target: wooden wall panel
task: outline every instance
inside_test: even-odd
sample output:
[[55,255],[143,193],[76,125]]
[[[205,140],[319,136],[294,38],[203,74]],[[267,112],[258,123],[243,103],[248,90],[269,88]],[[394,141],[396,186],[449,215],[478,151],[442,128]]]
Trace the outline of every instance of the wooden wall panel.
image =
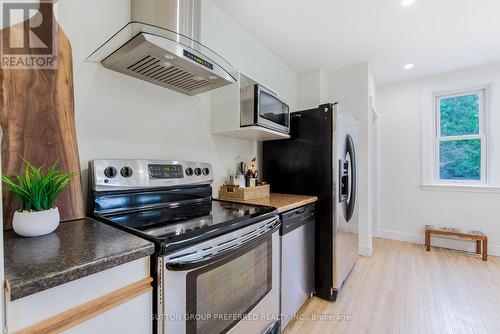
[[[70,42],[54,18],[54,23],[57,28],[58,44],[57,50],[58,65],[56,69],[0,69],[0,125],[4,132],[2,143],[2,172],[9,176],[24,169],[21,156],[36,165],[51,164],[58,161],[60,170],[80,173],[80,168],[75,125],[73,88],[72,55]],[[84,206],[80,174],[74,177],[69,186],[61,195],[56,203],[60,211],[62,221],[77,219],[84,217]],[[10,193],[6,192],[5,187],[2,195],[4,212],[4,229],[11,229],[13,212],[18,209],[17,200]],[[52,12],[52,4],[46,4],[39,9],[42,15]],[[3,37],[9,33],[9,27],[1,31]],[[52,33],[52,31],[44,31],[43,33]]]

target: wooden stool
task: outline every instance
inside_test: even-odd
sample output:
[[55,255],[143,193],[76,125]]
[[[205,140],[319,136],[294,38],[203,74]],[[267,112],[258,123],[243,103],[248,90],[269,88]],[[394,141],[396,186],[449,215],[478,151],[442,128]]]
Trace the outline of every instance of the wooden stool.
[[487,236],[483,233],[479,231],[474,231],[455,228],[441,227],[426,225],[425,228],[425,240],[426,250],[430,252],[431,242],[431,235],[442,236],[449,236],[456,237],[462,239],[467,239],[476,241],[476,254],[482,254],[482,260],[487,262],[488,251],[487,249],[488,245]]

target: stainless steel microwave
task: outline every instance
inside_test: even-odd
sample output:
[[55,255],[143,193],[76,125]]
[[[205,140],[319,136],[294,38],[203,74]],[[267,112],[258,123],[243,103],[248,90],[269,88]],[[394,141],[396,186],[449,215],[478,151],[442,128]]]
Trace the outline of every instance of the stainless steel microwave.
[[241,75],[240,80],[240,127],[255,126],[260,126],[283,133],[289,134],[290,129],[290,115],[289,106],[278,98],[274,92],[259,84],[253,80],[245,76]]

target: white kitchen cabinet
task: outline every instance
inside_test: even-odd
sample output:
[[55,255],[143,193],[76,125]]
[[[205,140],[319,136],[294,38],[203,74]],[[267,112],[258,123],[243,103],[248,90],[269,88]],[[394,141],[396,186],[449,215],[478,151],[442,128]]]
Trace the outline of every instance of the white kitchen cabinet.
[[287,139],[291,136],[276,131],[259,126],[240,127],[240,90],[242,82],[242,77],[248,77],[244,74],[238,72],[237,82],[233,84],[220,88],[210,93],[210,118],[211,132],[214,134],[253,141],[262,141],[282,139]]
[[151,312],[152,300],[151,292],[143,294],[117,306],[99,315],[77,325],[64,332],[70,334],[107,333],[105,334],[143,333],[152,333],[152,324],[150,316]]
[[54,325],[54,332],[81,334],[93,333],[148,334],[152,333],[152,293],[149,257],[144,257],[43,291],[6,303],[7,323],[8,333],[35,333]]

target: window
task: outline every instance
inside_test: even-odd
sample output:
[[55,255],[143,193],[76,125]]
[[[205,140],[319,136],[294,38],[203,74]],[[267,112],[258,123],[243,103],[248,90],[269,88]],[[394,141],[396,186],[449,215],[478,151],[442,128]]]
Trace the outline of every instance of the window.
[[485,131],[486,113],[486,106],[485,101],[486,89],[481,89],[449,94],[435,95],[435,115],[436,123],[435,150],[436,154],[435,163],[435,178],[438,183],[486,183],[487,177],[486,159],[487,155],[486,149],[487,143]]

